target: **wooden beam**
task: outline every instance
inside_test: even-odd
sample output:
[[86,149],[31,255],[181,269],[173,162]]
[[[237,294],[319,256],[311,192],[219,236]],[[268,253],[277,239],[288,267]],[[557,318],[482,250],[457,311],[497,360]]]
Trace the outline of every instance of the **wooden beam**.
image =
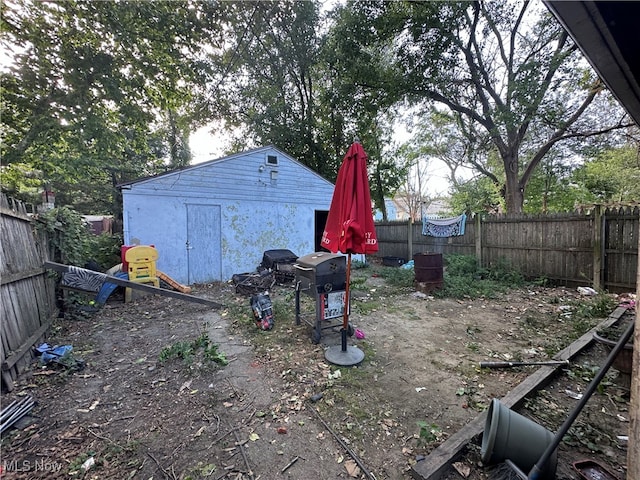
[[122,286],[146,292],[202,304],[210,306],[216,309],[224,308],[222,304],[206,299],[187,294],[165,289],[155,287],[150,285],[138,283],[102,273],[78,267],[66,265],[48,261],[44,261],[44,268],[51,269],[63,273],[70,271],[81,271],[82,273],[99,276],[105,282],[111,283]]
[[[486,410],[451,436],[422,461],[417,462],[412,468],[411,474],[414,479],[421,480],[434,480],[439,478],[446,472],[450,465],[461,453],[467,444],[483,433],[486,417]],[[501,399],[501,403],[510,408],[518,406],[527,396],[545,386],[555,375],[559,366],[553,367],[547,366],[540,368],[509,392]],[[618,307],[609,317],[583,335],[552,358],[556,360],[570,360],[593,341],[593,333],[599,330],[604,329],[616,323],[627,310],[623,307]]]
[[6,358],[1,367],[3,371],[9,370],[18,362],[31,347],[47,330],[53,321],[53,317],[52,317],[39,327],[34,334],[29,337],[17,350],[13,352]]
[[4,384],[7,391],[9,392],[13,391],[15,387],[11,375],[12,374],[8,371],[2,371],[1,374],[2,381]]
[[0,215],[3,215],[12,217],[29,222],[31,222],[32,219],[28,215],[18,212],[11,210],[11,209],[1,205],[0,210]]
[[26,279],[43,274],[46,271],[41,267],[33,268],[28,270],[15,273],[11,274],[3,275],[0,281],[0,285],[4,285]]
[[640,235],[638,235],[638,252],[636,289],[635,320],[633,348],[632,352],[632,367],[629,416],[630,416],[629,433],[627,456],[627,479],[640,478],[640,457],[637,453],[640,446],[640,303]]

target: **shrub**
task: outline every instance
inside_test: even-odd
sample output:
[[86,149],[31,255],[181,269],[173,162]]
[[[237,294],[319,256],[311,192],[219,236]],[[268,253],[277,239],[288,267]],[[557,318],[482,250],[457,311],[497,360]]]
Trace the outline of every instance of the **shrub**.
[[122,243],[122,236],[105,234],[97,236],[91,233],[88,225],[78,212],[68,207],[64,206],[49,210],[37,216],[36,229],[46,232],[50,243],[54,247],[55,253],[52,260],[67,264],[78,266],[83,266],[91,260],[96,261],[100,267],[104,270],[120,262],[120,247]]

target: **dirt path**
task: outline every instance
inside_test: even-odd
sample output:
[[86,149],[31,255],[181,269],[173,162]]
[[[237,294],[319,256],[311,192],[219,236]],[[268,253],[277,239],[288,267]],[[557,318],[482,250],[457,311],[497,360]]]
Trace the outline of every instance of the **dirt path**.
[[[247,297],[236,295],[231,284],[199,286],[194,294],[224,303],[228,308],[218,312],[201,305],[155,296],[125,304],[115,300],[87,319],[60,319],[49,343],[73,344],[75,356],[87,362],[81,372],[36,368],[11,396],[3,396],[3,403],[22,395],[32,395],[39,402],[33,412],[35,422],[23,430],[13,430],[2,440],[4,478],[187,479],[209,478],[302,479],[372,478],[379,479],[409,479],[411,465],[481,412],[494,396],[500,398],[530,373],[531,369],[480,371],[476,363],[489,359],[543,359],[564,340],[569,323],[562,316],[578,295],[565,289],[526,289],[490,300],[439,300],[391,288],[374,276],[354,292],[352,323],[366,334],[364,340],[349,339],[365,352],[365,360],[360,367],[337,368],[324,360],[324,347],[341,344],[338,331],[327,330],[318,346],[311,343],[309,326],[293,322],[293,293],[289,286],[272,291],[277,325],[271,332],[260,332],[253,326]],[[158,360],[164,350],[205,337],[230,361],[225,367],[206,361],[198,348],[190,363],[180,359]],[[626,453],[611,431],[596,453],[602,461],[620,473]],[[624,417],[625,400],[613,386],[601,399],[612,414]],[[477,465],[478,451],[472,447],[465,461],[472,479],[487,478],[487,471]],[[578,478],[563,466],[557,478]],[[92,457],[95,464],[85,472],[80,466]],[[583,455],[583,443],[566,449]],[[566,411],[569,404],[557,406],[559,420]]]

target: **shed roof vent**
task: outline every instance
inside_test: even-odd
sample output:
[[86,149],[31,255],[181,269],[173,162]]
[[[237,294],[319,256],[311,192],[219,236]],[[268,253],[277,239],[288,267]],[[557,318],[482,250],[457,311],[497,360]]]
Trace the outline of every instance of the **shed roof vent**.
[[266,164],[272,166],[277,166],[278,164],[278,156],[276,155],[267,155],[266,160]]

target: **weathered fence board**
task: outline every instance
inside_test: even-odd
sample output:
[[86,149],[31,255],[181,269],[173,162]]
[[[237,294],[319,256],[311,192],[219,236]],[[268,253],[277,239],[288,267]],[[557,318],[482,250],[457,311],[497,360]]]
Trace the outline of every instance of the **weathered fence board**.
[[604,251],[608,267],[605,271],[605,283],[616,287],[625,285],[626,278],[635,275],[637,263],[637,241],[639,233],[639,223],[640,209],[636,208],[632,211],[625,211],[621,209],[604,211],[605,227],[605,234]]
[[18,201],[8,199],[3,195],[0,200],[0,276],[1,280],[0,293],[2,324],[0,351],[0,362],[3,366],[2,377],[2,390],[11,390],[17,375],[32,362],[33,356],[28,341],[38,341],[33,337],[37,333],[44,332],[51,319],[55,314],[55,288],[54,281],[44,269],[43,264],[48,258],[48,247],[46,237],[34,231],[31,218],[27,214],[26,206]]
[[640,222],[640,208],[624,208],[602,210],[597,208],[587,213],[572,213],[552,215],[501,215],[467,219],[464,236],[439,238],[422,235],[422,223],[392,222],[378,222],[376,226],[379,248],[378,257],[391,256],[409,259],[416,253],[427,252],[453,254],[475,255],[486,268],[504,260],[530,278],[545,278],[558,284],[570,286],[589,285],[614,292],[636,291],[638,252],[637,242]]

